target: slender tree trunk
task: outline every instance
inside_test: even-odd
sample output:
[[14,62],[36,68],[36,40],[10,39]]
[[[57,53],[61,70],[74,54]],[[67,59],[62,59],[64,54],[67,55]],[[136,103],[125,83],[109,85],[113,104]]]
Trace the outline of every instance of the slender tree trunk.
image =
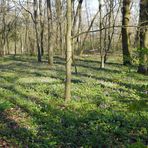
[[[81,16],[82,6],[83,0],[79,0],[79,2],[77,8],[76,13],[74,17],[73,25],[72,29],[73,28],[72,32],[72,36],[73,36],[77,33],[79,33],[81,24]],[[75,39],[72,40],[72,50],[73,48],[72,55],[72,61],[74,65],[75,69],[75,73],[77,74],[77,69],[75,61],[75,49],[78,48],[79,44],[79,40],[77,37],[75,41]]]
[[129,42],[129,37],[128,28],[127,26],[129,25],[130,15],[130,6],[131,0],[123,0],[122,15],[122,42],[123,58],[123,64],[126,65],[131,65],[131,60],[129,48],[130,47]]
[[21,54],[23,54],[24,50],[23,38],[24,37],[20,35],[20,43],[21,47],[20,45],[21,50]]
[[100,22],[99,26],[100,28],[100,51],[101,63],[100,68],[104,68],[104,52],[102,46],[102,29],[101,31],[102,25],[102,0],[100,0],[99,8],[100,16]]
[[34,23],[35,27],[36,41],[38,53],[38,62],[41,62],[41,50],[39,42],[40,40],[39,39],[38,26],[38,5],[37,0],[34,0]]
[[[82,6],[79,10],[79,19],[77,33],[79,34],[82,28]],[[77,43],[76,41],[77,50],[79,50],[80,50],[81,46],[81,37],[79,37],[81,36],[77,37]],[[81,3],[81,5],[82,5],[82,4]],[[74,49],[73,48],[73,50],[74,50]],[[77,52],[78,52],[79,51],[77,51]]]
[[96,18],[100,11],[99,9],[96,14],[94,16],[91,22],[89,27],[88,28],[87,33],[86,33],[82,42],[81,52],[80,50],[79,55],[82,55],[84,50],[85,45],[84,47],[85,43],[85,42],[88,36],[89,32],[91,29]]
[[148,1],[146,0],[141,0],[140,3],[140,15],[139,19],[140,31],[140,46],[139,59],[139,63],[138,72],[144,74],[148,74],[148,8],[147,10],[148,6]]
[[48,22],[48,61],[49,65],[53,66],[51,65],[53,65],[53,36],[52,32],[53,30],[52,15],[51,4],[51,0],[47,0],[47,8]]
[[66,43],[66,49],[67,47],[66,52],[66,76],[65,91],[65,101],[69,101],[71,98],[71,74],[72,58],[72,43],[71,39],[72,35],[71,37],[72,25],[72,5],[71,0],[67,0],[67,28]]
[[[17,19],[16,19],[16,6],[15,6],[15,45],[14,45],[14,55],[16,55],[17,54],[17,28],[16,28],[17,27],[17,22],[16,23]],[[15,4],[16,5],[16,4]]]
[[[87,0],[85,0],[85,7],[86,11],[87,21],[88,26],[89,26],[90,18],[90,13],[89,15],[90,11],[90,10],[88,6],[87,7],[88,3],[87,5]],[[91,50],[92,49],[94,49],[94,43],[95,39],[94,38],[94,34],[90,35]],[[94,27],[93,26],[92,24],[92,31]],[[79,32],[78,31],[78,33],[79,33]]]
[[[112,48],[112,43],[115,30],[114,26],[111,30],[111,28],[108,29],[108,43],[107,47],[105,51],[105,55],[104,58],[105,64],[107,62],[109,50]],[[111,25],[115,26],[116,19],[118,15],[118,13],[120,9],[120,4],[116,14],[115,19],[114,18],[113,8],[114,2],[115,1],[111,0],[109,2],[109,10],[110,12],[108,17],[109,27],[111,27]]]
[[73,27],[73,35],[75,33],[78,20],[79,16],[80,14],[81,16],[82,6],[83,0],[79,0],[79,2],[77,8],[76,13],[74,17],[73,25],[72,29]]
[[25,45],[27,53],[28,54],[29,53],[28,44],[28,37],[29,39],[28,34],[28,21],[26,19],[26,25],[25,38]]
[[62,5],[61,0],[57,0],[55,1],[56,5],[56,11],[57,23],[57,27],[56,25],[57,29],[57,35],[56,33],[57,37],[56,39],[57,45],[57,49],[60,50],[61,56],[62,54],[62,52],[63,48],[62,50],[63,46],[63,40],[62,25],[62,20],[61,22],[62,16]]
[[7,41],[7,53],[9,56],[10,52],[9,41],[8,36],[7,35],[6,43]]
[[2,55],[5,55],[6,53],[6,17],[5,19],[6,13],[6,4],[5,0],[2,0],[2,17],[3,15],[2,20],[2,30],[3,28],[2,33]]
[[[26,18],[26,22],[25,26],[26,24],[25,29],[25,48],[28,55],[29,51],[29,17],[28,12],[25,14]],[[27,10],[29,10],[29,4],[28,0],[26,1],[27,5]]]
[[39,0],[39,9],[40,13],[39,11],[40,15],[40,43],[41,53],[42,57],[44,54],[44,47],[42,46],[44,46],[43,42],[44,36],[44,20],[43,13],[42,0]]

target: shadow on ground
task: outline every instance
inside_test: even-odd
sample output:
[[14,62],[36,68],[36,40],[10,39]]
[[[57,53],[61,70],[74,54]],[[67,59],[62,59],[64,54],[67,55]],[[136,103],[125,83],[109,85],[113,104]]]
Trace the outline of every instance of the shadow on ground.
[[[47,64],[39,64],[30,58],[12,57],[8,57],[3,59],[4,63],[0,65],[1,76],[0,83],[0,97],[2,100],[6,100],[13,104],[13,107],[5,110],[0,113],[0,139],[7,141],[7,146],[22,147],[72,147],[72,148],[92,146],[93,147],[112,147],[116,146],[118,147],[140,141],[144,144],[148,144],[147,133],[148,126],[147,125],[148,118],[146,114],[147,113],[146,109],[141,109],[140,107],[133,112],[119,106],[118,110],[111,108],[102,108],[96,104],[92,104],[88,101],[84,99],[75,101],[65,104],[62,98],[64,78],[65,70],[61,67],[64,67],[62,59],[56,57],[57,62],[56,63],[57,67],[49,68]],[[76,64],[79,69],[78,75],[73,72],[74,76],[72,82],[75,89],[80,88],[81,93],[87,94],[88,92],[83,92],[83,87],[92,80],[102,93],[107,89],[109,90],[113,87],[102,84],[99,84],[100,81],[108,83],[109,82],[118,84],[121,92],[126,92],[125,88],[126,88],[132,91],[141,98],[146,98],[147,94],[146,93],[147,87],[145,83],[139,84],[134,84],[129,82],[125,82],[121,79],[114,79],[114,77],[108,77],[108,73],[115,75],[120,75],[120,69],[106,69],[102,70],[97,67],[98,61],[82,60],[78,60]],[[47,77],[50,79],[58,80],[51,83],[38,82],[22,83],[18,83],[19,78],[28,78],[31,76],[37,78]],[[20,115],[12,116],[16,110],[26,114],[27,119],[24,119],[23,124],[16,118]],[[122,66],[119,64],[109,63],[108,65]],[[93,84],[89,84],[88,91],[92,89]],[[119,94],[115,99],[119,102],[120,98]],[[97,65],[87,67],[89,62],[90,66],[93,63]],[[146,77],[142,77],[140,82],[145,79],[147,79]],[[92,75],[87,72],[94,70],[93,71]],[[135,99],[132,104],[137,103]],[[28,121],[32,123],[30,127]],[[101,72],[104,76],[98,74]],[[84,72],[82,68],[85,68]]]

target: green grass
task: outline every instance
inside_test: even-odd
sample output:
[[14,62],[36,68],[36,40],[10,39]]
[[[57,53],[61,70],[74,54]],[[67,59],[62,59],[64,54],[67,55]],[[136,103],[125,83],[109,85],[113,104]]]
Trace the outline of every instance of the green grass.
[[105,146],[120,147],[146,147],[148,143],[148,77],[136,73],[136,68],[132,67],[128,68],[123,66],[119,63],[113,63],[115,60],[110,60],[106,66],[102,71],[99,67],[99,62],[97,58],[87,57],[82,57],[77,59],[76,63],[78,70],[78,74],[76,74],[73,66],[72,91],[72,101],[66,104],[64,102],[64,84],[65,76],[64,59],[57,57],[55,59],[55,64],[52,68],[48,66],[47,62],[37,63],[35,57],[15,56],[17,57],[9,56],[0,59],[0,147],[5,144],[9,147],[29,147],[33,148],[40,147],[73,147],[101,147]]

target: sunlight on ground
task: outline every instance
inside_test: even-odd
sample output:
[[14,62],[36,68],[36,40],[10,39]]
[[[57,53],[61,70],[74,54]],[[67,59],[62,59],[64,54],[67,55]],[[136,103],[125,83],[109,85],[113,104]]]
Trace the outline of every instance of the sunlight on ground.
[[148,96],[147,92],[148,88],[148,77],[135,73],[136,69],[134,67],[130,70],[119,63],[118,64],[109,62],[106,66],[106,68],[101,70],[98,61],[92,61],[90,57],[89,58],[77,59],[76,64],[78,71],[77,75],[73,67],[72,88],[72,101],[67,104],[64,103],[64,92],[65,68],[63,59],[56,57],[55,67],[50,68],[46,62],[38,64],[39,63],[33,61],[31,57],[15,57],[15,59],[10,57],[3,58],[3,64],[0,65],[0,124],[0,139],[2,139],[10,145],[14,145],[14,147],[28,146],[29,147],[65,147],[69,146],[73,147],[88,146],[98,146],[97,144],[103,145],[107,143],[111,146],[128,146],[128,145],[139,141],[147,145],[148,129]]
[[19,84],[24,83],[22,84],[31,83],[52,83],[60,81],[56,79],[52,79],[48,77],[27,77],[25,78],[19,78],[17,81],[17,83],[21,83]]

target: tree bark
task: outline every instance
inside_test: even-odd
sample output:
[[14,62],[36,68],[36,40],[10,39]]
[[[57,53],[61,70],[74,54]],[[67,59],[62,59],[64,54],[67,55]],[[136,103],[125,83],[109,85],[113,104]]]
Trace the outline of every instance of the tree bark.
[[123,59],[123,64],[126,65],[131,65],[131,60],[129,48],[130,44],[129,46],[129,35],[128,28],[127,26],[129,25],[130,15],[130,6],[131,0],[123,0],[122,15],[122,43]]
[[139,63],[138,72],[144,74],[148,74],[148,8],[147,10],[148,6],[148,1],[146,0],[141,0],[140,3],[140,14],[139,18],[140,32],[140,46],[139,59]]
[[57,27],[56,25],[57,29],[57,40],[56,38],[57,45],[57,49],[60,50],[61,55],[64,57],[63,54],[63,49],[64,51],[63,46],[63,34],[64,36],[63,31],[64,26],[63,28],[62,26],[62,18],[63,20],[62,15],[62,1],[61,0],[57,0],[55,1],[56,5],[56,11],[57,23]]
[[67,47],[66,52],[66,76],[65,91],[65,101],[69,101],[71,98],[71,74],[72,58],[72,43],[71,39],[72,23],[72,5],[71,0],[67,0],[67,28],[66,43],[66,49]]
[[37,0],[34,0],[34,23],[35,27],[36,41],[38,53],[38,62],[41,62],[41,50],[39,42],[39,38],[38,27],[38,5]]
[[[25,46],[27,54],[29,53],[29,25],[28,27],[29,21],[29,16],[28,11],[25,15],[25,19],[26,23],[25,26],[26,24],[25,29]],[[27,10],[29,10],[29,0],[26,1],[27,5]]]
[[6,4],[5,0],[3,0],[2,3],[2,55],[5,55],[6,53],[6,17],[5,19],[6,13]]
[[40,21],[40,42],[41,54],[43,57],[44,53],[44,46],[43,48],[44,44],[43,42],[44,38],[44,18],[43,13],[42,0],[39,0],[39,7]]
[[103,48],[102,45],[102,29],[101,31],[102,25],[102,0],[100,0],[99,8],[100,16],[100,21],[99,25],[100,29],[100,51],[101,63],[100,68],[104,68],[105,64],[105,62],[104,59],[105,61],[104,56],[104,52],[102,48]]
[[48,64],[52,66],[53,64],[53,45],[52,40],[53,36],[52,32],[53,30],[52,15],[51,4],[51,0],[47,0],[47,9],[48,23]]
[[18,54],[17,53],[17,25],[16,12],[16,2],[15,5],[15,37],[14,50],[14,55]]

